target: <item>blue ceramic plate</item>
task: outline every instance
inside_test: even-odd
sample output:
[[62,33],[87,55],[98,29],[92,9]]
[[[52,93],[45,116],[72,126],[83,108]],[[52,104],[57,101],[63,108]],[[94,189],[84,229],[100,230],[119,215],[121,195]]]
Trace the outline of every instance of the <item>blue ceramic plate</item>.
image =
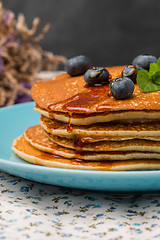
[[0,169],[5,172],[31,180],[49,184],[67,187],[91,190],[98,190],[116,192],[137,192],[160,191],[160,171],[122,171],[118,172],[114,171],[113,172],[101,171],[77,170],[55,168],[33,165],[24,161],[13,153],[11,149],[12,143],[14,139],[23,133],[26,128],[33,125],[38,124],[40,115],[34,111],[34,103],[32,102],[30,103],[20,104],[9,107],[5,107],[0,109]]

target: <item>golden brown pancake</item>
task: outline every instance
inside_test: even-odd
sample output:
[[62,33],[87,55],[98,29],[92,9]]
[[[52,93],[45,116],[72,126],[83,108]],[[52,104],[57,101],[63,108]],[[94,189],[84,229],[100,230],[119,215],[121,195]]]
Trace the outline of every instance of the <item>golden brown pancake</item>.
[[[91,87],[85,84],[84,76],[71,77],[67,74],[62,74],[52,80],[34,84],[31,91],[33,99],[36,101],[35,110],[42,114],[40,121],[41,126],[38,125],[28,128],[25,133],[14,141],[12,148],[15,153],[23,159],[32,163],[47,166],[67,168],[101,170],[125,170],[160,169],[160,100],[160,91],[145,93],[141,91],[136,84],[134,94],[130,98],[122,100],[117,100],[109,95],[109,84]],[[108,69],[113,79],[120,76],[124,66],[119,67],[112,67]],[[82,146],[74,146],[81,141],[93,143],[86,143]]]
[[[83,75],[74,77],[71,77],[67,74],[62,74],[53,80],[49,80],[44,82],[35,83],[31,90],[33,99],[37,102],[35,109],[41,112],[45,115],[51,118],[54,118],[60,121],[66,122],[70,122],[76,125],[87,125],[92,124],[98,122],[106,122],[118,120],[122,120],[143,121],[151,119],[152,120],[159,119],[160,115],[160,91],[145,93],[139,89],[138,85],[135,85],[135,89],[133,94],[130,98],[122,100],[117,100],[111,96],[108,96],[109,90],[109,84],[101,86],[89,86],[85,84],[84,77]],[[119,67],[112,67],[108,68],[108,69],[112,76],[112,78],[119,77],[124,66]]]
[[50,140],[59,145],[63,147],[81,151],[90,151],[94,152],[101,151],[130,151],[155,152],[160,153],[160,142],[156,141],[152,141],[139,139],[128,140],[120,141],[100,141],[92,143],[86,143],[80,142],[82,141],[68,139],[60,137],[50,134],[48,134],[48,136],[50,139]]
[[[97,87],[90,87],[86,86],[83,75],[75,77],[71,77],[67,74],[61,74],[53,80],[49,80],[44,82],[35,83],[32,88],[32,97],[41,108],[52,111],[68,112],[75,113],[93,113],[109,111],[135,110],[156,110],[160,111],[160,91],[145,93],[139,89],[139,88],[136,84],[134,93],[132,97],[124,100],[117,100],[112,97],[108,97],[108,85]],[[112,79],[120,76],[124,66],[117,67],[113,67],[107,68],[111,75],[112,75]]]
[[160,169],[160,160],[153,160],[155,159],[149,160],[144,159],[140,160],[120,161],[105,161],[101,162],[93,161],[95,162],[82,161],[74,159],[69,159],[63,158],[58,156],[43,152],[30,145],[26,140],[24,136],[25,135],[23,135],[14,140],[14,142],[12,148],[15,153],[24,160],[33,164],[51,167],[74,169],[91,170],[112,171],[143,170],[156,170]]
[[157,119],[160,119],[160,111],[136,111],[132,110],[128,111],[118,111],[104,112],[88,114],[74,114],[74,113],[70,115],[68,113],[64,112],[48,111],[39,107],[36,103],[34,110],[45,116],[51,119],[53,119],[64,122],[65,123],[70,123],[74,125],[89,125],[97,123],[101,123],[115,121],[124,122],[122,121],[137,122],[142,122],[157,121]]
[[123,151],[125,152],[119,151],[98,151],[94,152],[86,151],[77,151],[58,145],[49,139],[47,135],[43,129],[39,126],[34,126],[29,128],[25,131],[25,137],[28,142],[33,146],[43,151],[67,158],[76,158],[91,161],[95,161],[116,160],[116,161],[120,160],[141,159],[160,159],[160,153],[156,152],[149,152],[149,148],[147,152],[139,151]]
[[[60,103],[64,103],[73,97],[77,94],[82,93],[88,93],[94,87],[90,88],[86,87],[86,86],[83,75],[75,77],[71,77],[70,75],[66,74],[62,74],[54,78],[54,80],[49,80],[44,82],[40,82],[33,85],[31,91],[32,96],[33,98],[40,107],[49,110],[48,108],[52,105],[56,105]],[[122,70],[123,70],[124,66],[120,66],[122,67],[114,67],[108,68],[109,72],[112,74],[112,78],[114,78],[118,76],[120,76]],[[54,111],[67,111],[63,109],[58,107],[58,108],[54,109]],[[108,94],[106,90],[106,85],[105,87],[106,95]],[[97,88],[98,92],[101,88]]]
[[150,124],[145,122],[146,123],[127,123],[115,122],[117,123],[112,122],[101,124],[97,124],[86,126],[74,126],[76,125],[71,126],[71,129],[67,130],[68,126],[69,125],[43,116],[41,116],[40,121],[41,126],[49,133],[53,135],[60,136],[72,136],[73,139],[74,136],[87,137],[96,137],[94,138],[100,137],[101,139],[104,137],[109,140],[115,138],[119,138],[119,140],[124,139],[131,139],[135,138],[146,139],[157,139],[158,140],[160,136],[160,122],[155,122]]

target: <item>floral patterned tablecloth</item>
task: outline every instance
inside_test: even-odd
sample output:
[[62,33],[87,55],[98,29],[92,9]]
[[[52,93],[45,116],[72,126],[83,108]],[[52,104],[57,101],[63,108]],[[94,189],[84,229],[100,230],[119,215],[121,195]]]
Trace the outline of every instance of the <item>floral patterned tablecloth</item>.
[[52,240],[68,239],[72,240],[81,239],[98,240],[96,239],[119,240],[160,239],[160,194],[134,195],[111,195],[106,192],[85,191],[65,188],[34,182],[10,175],[0,171],[0,239],[12,239],[16,240],[31,239],[37,240],[54,239]]

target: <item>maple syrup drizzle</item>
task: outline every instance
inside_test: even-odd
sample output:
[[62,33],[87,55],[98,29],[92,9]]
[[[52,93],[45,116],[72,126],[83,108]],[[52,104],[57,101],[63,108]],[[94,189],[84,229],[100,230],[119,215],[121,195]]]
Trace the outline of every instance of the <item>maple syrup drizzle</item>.
[[[76,93],[70,97],[57,103],[50,104],[48,107],[48,110],[51,114],[51,112],[56,110],[56,108],[60,105],[63,110],[69,114],[72,113],[83,113],[87,114],[93,111],[94,106],[95,107],[95,111],[99,110],[98,106],[101,106],[105,100],[111,98],[108,96],[109,88],[109,83],[105,84],[99,84],[95,86],[90,86],[84,82],[83,88],[81,89],[79,93]],[[105,110],[110,109],[110,100],[106,107],[105,105]],[[113,76],[109,73],[109,81],[111,81]],[[68,126],[68,130],[71,131],[70,123]]]
[[83,138],[81,138],[78,136],[76,136],[76,137],[73,144],[75,149],[76,150],[80,150],[80,152],[85,145],[85,141],[84,143]]
[[110,98],[112,95],[112,93],[110,89],[108,95]]
[[112,80],[112,76],[109,72],[109,81],[111,81]]
[[128,68],[134,68],[136,66],[132,65],[127,65]]
[[67,111],[68,113],[71,112],[89,112],[89,111],[91,107],[104,101],[108,97],[108,93],[109,85],[104,85],[102,86],[91,87],[85,88],[89,91],[79,93],[70,98],[68,102],[66,100],[66,102],[63,106],[63,110]]
[[71,122],[72,112],[68,112],[69,114],[69,123],[67,125],[67,129],[66,127],[67,131],[67,132],[72,133],[73,129],[72,125],[71,127]]

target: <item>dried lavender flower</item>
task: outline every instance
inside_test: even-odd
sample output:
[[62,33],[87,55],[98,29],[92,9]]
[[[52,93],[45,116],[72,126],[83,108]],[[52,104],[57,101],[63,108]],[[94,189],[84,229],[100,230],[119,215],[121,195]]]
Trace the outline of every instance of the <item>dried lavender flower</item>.
[[45,33],[49,30],[50,24],[46,24],[43,28],[38,36],[35,35],[40,24],[40,19],[36,17],[33,21],[31,30],[28,28],[23,14],[19,14],[16,20],[15,14],[12,11],[6,10],[3,6],[2,2],[0,2],[0,107],[7,105],[11,105],[18,101],[18,97],[21,96],[23,100],[23,93],[25,99],[31,99],[30,95],[30,91],[25,83],[28,83],[30,87],[36,80],[36,75],[42,70],[53,70],[57,69],[58,65],[66,63],[66,58],[62,56],[57,56],[50,52],[44,51],[38,44],[40,40],[44,37]]
[[4,67],[4,63],[1,57],[0,60],[0,75],[3,71]]

